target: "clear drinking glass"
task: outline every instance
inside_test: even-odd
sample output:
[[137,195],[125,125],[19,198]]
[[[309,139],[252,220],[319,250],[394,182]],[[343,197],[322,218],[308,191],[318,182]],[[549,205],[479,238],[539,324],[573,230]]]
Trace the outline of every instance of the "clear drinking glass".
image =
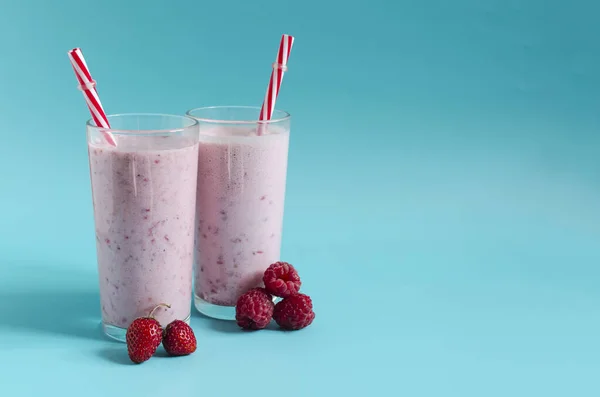
[[[154,316],[163,326],[175,319],[190,321],[193,268],[195,204],[198,161],[198,139],[199,125],[196,120],[185,116],[152,114],[121,114],[107,116],[112,128],[98,128],[92,120],[87,122],[88,149],[94,211],[103,328],[107,335],[122,342],[125,338],[126,329],[136,317],[145,316],[158,304],[167,303],[171,308],[161,307]],[[109,145],[103,136],[104,131],[112,134],[117,143],[116,147]]]
[[[235,318],[235,305],[238,297],[251,288],[261,286],[263,273],[270,264],[280,260],[280,251],[283,221],[290,126],[290,114],[276,109],[270,121],[257,121],[261,108],[248,107],[222,106],[192,109],[186,114],[198,120],[200,129],[197,198],[195,282],[195,307],[202,313],[210,317],[230,320]],[[257,134],[259,124],[261,133]]]

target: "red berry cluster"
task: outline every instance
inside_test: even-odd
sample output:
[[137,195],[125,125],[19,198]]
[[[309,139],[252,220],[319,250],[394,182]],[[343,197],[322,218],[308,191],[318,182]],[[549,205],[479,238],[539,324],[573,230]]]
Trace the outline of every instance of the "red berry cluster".
[[134,320],[127,329],[126,338],[129,358],[135,363],[138,364],[148,360],[153,356],[161,342],[165,350],[169,355],[176,356],[188,355],[196,351],[196,339],[192,329],[186,322],[179,320],[174,320],[163,330],[160,324],[153,316],[154,312],[160,307],[171,307],[166,304],[159,304],[145,317],[141,317]]
[[[239,298],[236,305],[236,322],[242,329],[253,330],[264,329],[273,318],[282,329],[291,330],[298,330],[306,327],[312,323],[315,317],[311,298],[307,295],[299,293],[301,281],[297,271],[291,264],[284,262],[277,262],[270,265],[264,273],[263,278],[264,288],[254,288],[248,291]],[[282,297],[281,301],[276,304],[273,303],[273,296]]]

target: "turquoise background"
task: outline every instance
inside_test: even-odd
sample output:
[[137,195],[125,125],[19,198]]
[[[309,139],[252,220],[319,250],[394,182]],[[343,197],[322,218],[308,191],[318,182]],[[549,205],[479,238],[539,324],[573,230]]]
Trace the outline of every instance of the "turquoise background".
[[[600,111],[600,3],[593,1],[508,0],[232,1],[26,1],[0,1],[0,179],[0,395],[127,396],[137,395],[252,396],[598,396],[600,392]],[[83,49],[107,113],[138,112],[184,113],[189,108],[210,105],[261,105],[279,39],[283,32],[297,37],[277,105],[293,114],[288,190],[282,258],[296,265],[315,304],[316,320],[309,328],[292,334],[269,330],[249,334],[238,332],[233,325],[196,316],[191,320],[200,345],[194,355],[182,358],[156,357],[140,366],[129,365],[124,345],[105,340],[100,333],[93,221],[84,125],[89,116],[66,54],[76,45]]]

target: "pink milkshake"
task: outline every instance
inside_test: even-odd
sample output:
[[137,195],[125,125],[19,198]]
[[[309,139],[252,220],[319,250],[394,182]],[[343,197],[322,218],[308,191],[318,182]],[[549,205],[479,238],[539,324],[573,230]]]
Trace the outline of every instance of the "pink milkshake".
[[[126,329],[136,317],[144,316],[159,303],[170,304],[170,308],[160,308],[154,317],[165,326],[174,319],[188,320],[190,315],[192,284],[195,206],[198,156],[198,128],[195,120],[177,116],[122,115],[109,118],[113,129],[121,122],[126,128],[136,124],[149,129],[155,123],[160,130],[113,132],[119,146],[114,147],[100,141],[97,127],[88,126],[90,140],[88,145],[94,208],[102,319],[105,331],[109,336],[122,340]],[[125,117],[139,120],[119,120]]]
[[[189,113],[193,117],[197,117],[200,123],[200,135],[197,190],[197,202],[195,286],[195,304],[199,311],[211,317],[230,319],[234,318],[234,307],[239,296],[254,287],[261,286],[263,273],[270,264],[279,260],[282,233],[289,138],[289,115],[283,112],[260,136],[256,134],[256,122],[248,121],[243,122],[223,119],[228,116],[244,118],[244,110],[256,117],[259,111],[253,108],[210,108],[206,117],[213,116],[216,120],[202,118],[206,110],[198,109]],[[219,115],[210,113],[222,111]]]

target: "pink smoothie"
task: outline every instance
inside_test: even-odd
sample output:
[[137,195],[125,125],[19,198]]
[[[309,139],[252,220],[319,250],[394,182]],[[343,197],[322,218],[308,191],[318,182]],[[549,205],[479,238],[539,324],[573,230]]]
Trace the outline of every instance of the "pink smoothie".
[[104,324],[125,328],[137,317],[146,315],[156,304],[165,303],[171,304],[171,309],[160,309],[155,316],[163,326],[175,319],[185,320],[190,316],[194,241],[195,197],[198,157],[198,146],[196,142],[182,136],[158,137],[121,136],[118,141],[118,148],[89,144],[90,169],[93,195],[102,315]]
[[289,132],[272,128],[269,134],[256,136],[250,128],[230,127],[216,127],[209,130],[203,130],[200,138],[197,197],[196,262],[195,294],[203,300],[216,305],[234,306],[239,296],[251,288],[262,285],[262,274],[270,264],[280,259],[280,250],[287,166]]

